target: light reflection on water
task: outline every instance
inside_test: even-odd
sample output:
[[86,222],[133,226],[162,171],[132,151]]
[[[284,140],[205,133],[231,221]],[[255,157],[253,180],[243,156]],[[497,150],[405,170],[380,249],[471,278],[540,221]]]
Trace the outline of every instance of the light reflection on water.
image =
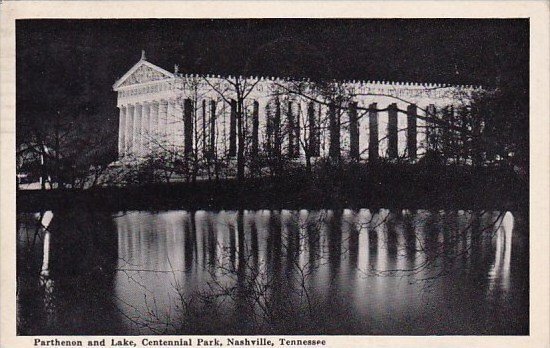
[[508,212],[494,212],[367,209],[273,211],[134,211],[111,214],[96,212],[48,212],[44,214],[19,214],[18,219],[18,331],[22,334],[84,334],[221,333],[396,334],[528,334],[528,257],[527,226],[523,218]]

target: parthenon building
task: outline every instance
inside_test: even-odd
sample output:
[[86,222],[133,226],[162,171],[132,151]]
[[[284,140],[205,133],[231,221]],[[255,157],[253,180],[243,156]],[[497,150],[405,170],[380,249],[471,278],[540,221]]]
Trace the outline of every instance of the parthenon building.
[[414,161],[421,157],[430,146],[430,116],[438,110],[451,106],[458,107],[468,99],[475,88],[471,86],[450,86],[446,85],[373,81],[332,81],[326,84],[324,93],[320,93],[309,80],[296,80],[288,78],[197,75],[180,73],[176,65],[172,73],[147,61],[143,52],[142,58],[112,86],[118,94],[117,105],[120,111],[118,145],[119,159],[128,163],[169,151],[185,155],[193,153],[203,156],[235,157],[239,146],[238,117],[242,115],[242,130],[248,155],[255,156],[274,149],[283,155],[298,159],[307,155],[311,158],[338,156],[364,161],[382,158],[405,158]]

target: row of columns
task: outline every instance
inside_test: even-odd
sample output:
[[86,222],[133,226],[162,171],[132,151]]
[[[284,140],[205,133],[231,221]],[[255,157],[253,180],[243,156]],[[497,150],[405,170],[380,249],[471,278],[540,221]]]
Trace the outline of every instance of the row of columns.
[[175,101],[160,100],[156,101],[139,103],[124,105],[119,108],[119,132],[118,149],[119,157],[129,156],[144,157],[154,152],[158,152],[162,148],[179,140],[181,133],[173,124],[177,124],[179,104]]
[[[423,147],[427,148],[427,134],[425,139],[418,139],[418,127],[425,128],[425,134],[429,133],[429,128],[424,126],[424,121],[416,121],[419,115],[418,107],[414,104],[408,106],[406,112],[406,129],[400,128],[398,124],[398,105],[394,102],[387,107],[387,124],[380,125],[380,112],[376,103],[369,104],[365,117],[360,118],[357,103],[351,103],[346,111],[347,119],[337,115],[342,112],[335,107],[326,107],[314,103],[294,102],[290,102],[283,104],[274,104],[272,113],[266,112],[265,118],[272,117],[267,122],[266,134],[268,138],[280,138],[266,142],[281,155],[281,144],[286,144],[286,153],[282,153],[294,158],[298,157],[305,149],[300,145],[305,145],[311,157],[327,156],[336,158],[342,154],[342,148],[346,147],[350,157],[356,159],[365,158],[363,151],[367,147],[368,158],[375,160],[380,157],[381,142],[385,144],[387,158],[399,158],[400,149],[400,131],[406,140],[404,145],[406,157],[416,159],[419,153],[419,142],[423,142]],[[431,115],[435,115],[435,105],[429,105],[426,112]],[[299,140],[307,137],[308,141],[301,144]],[[346,132],[346,145],[342,137]],[[343,123],[348,123],[345,132]]]
[[[253,153],[257,153],[260,143],[267,144],[285,143],[289,150],[280,154],[298,158],[303,151],[299,140],[308,137],[307,147],[310,156],[314,157],[327,155],[332,157],[341,155],[341,121],[334,118],[335,109],[312,104],[303,102],[290,102],[279,105],[273,105],[270,113],[268,105],[254,100],[250,107],[250,133]],[[194,105],[191,99],[183,100],[162,100],[124,105],[120,107],[118,152],[120,157],[131,155],[140,158],[168,149],[174,150],[183,145],[185,154],[191,154],[195,145],[193,128],[201,125],[194,125]],[[398,108],[396,103],[390,104],[387,108],[387,128],[382,130],[379,124],[379,113],[376,102],[369,105],[366,120],[358,117],[357,103],[351,103],[347,111],[349,150],[349,157],[358,159],[364,156],[362,148],[368,143],[368,158],[375,161],[380,155],[380,129],[385,138],[388,158],[395,158],[399,157],[398,122]],[[226,115],[216,115],[216,101],[202,102],[202,128],[203,146],[207,143],[209,151],[213,153],[219,145],[225,147],[230,157],[235,156],[237,144],[236,115],[236,103],[232,102],[228,107],[229,125],[222,120]],[[406,113],[406,157],[413,159],[417,157],[418,150],[417,127],[417,105],[408,105]],[[222,131],[230,133],[223,139],[229,144],[218,144],[217,128],[224,124],[228,129]],[[325,112],[328,117],[327,131],[319,130],[322,116]],[[429,113],[435,112],[435,107],[431,104],[427,109]],[[361,131],[362,125],[368,125],[367,131]],[[283,127],[287,127],[286,133],[280,134]],[[282,136],[286,139],[273,139]],[[274,118],[279,125],[274,125]]]

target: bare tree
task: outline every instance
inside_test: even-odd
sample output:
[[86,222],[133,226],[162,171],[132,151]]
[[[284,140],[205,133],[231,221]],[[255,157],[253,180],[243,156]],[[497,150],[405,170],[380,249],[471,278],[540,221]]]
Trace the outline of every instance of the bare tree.
[[[243,181],[245,176],[245,134],[246,132],[245,125],[248,121],[245,105],[248,97],[258,83],[259,79],[247,78],[240,76],[230,76],[226,78],[216,79],[205,78],[204,81],[231,107],[231,122],[237,122],[234,126],[231,123],[229,153],[230,158],[236,154],[237,160],[237,181]],[[234,130],[236,127],[236,139],[234,139],[235,135]]]

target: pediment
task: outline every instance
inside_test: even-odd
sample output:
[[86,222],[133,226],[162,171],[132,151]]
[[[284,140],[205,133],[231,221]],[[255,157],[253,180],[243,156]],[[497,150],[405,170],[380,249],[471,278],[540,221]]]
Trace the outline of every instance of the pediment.
[[172,78],[175,76],[169,72],[146,61],[142,60],[135,65],[120,79],[113,85],[113,89],[117,89],[122,87],[141,84],[149,82],[163,80]]

